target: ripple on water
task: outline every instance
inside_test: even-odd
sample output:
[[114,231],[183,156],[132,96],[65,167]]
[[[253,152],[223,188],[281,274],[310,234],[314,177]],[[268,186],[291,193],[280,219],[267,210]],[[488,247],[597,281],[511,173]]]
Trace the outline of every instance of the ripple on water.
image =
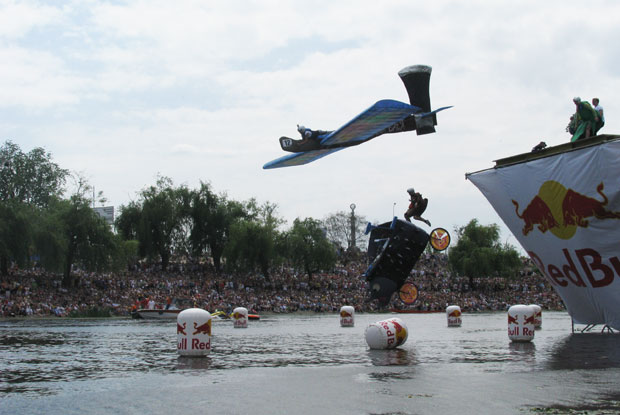
[[[593,344],[574,336],[570,336],[565,328],[546,328],[537,333],[534,343],[514,344],[509,342],[505,330],[505,314],[465,315],[462,328],[447,328],[444,315],[401,315],[409,329],[409,340],[396,350],[369,350],[364,339],[366,323],[386,319],[392,315],[359,315],[354,328],[339,327],[338,315],[269,316],[259,321],[252,321],[247,329],[234,329],[230,321],[214,320],[211,354],[206,358],[180,358],[176,351],[175,321],[144,321],[124,319],[80,320],[59,319],[0,322],[0,394],[31,393],[39,394],[54,393],[57,384],[92,379],[117,378],[130,379],[146,372],[200,374],[209,371],[211,377],[216,371],[261,368],[359,365],[367,367],[391,367],[395,370],[373,370],[367,379],[376,383],[409,378],[419,368],[429,365],[454,365],[454,370],[509,371],[535,370],[539,368],[564,369],[574,367],[620,367],[620,346],[616,340]],[[566,315],[555,319],[565,323]]]

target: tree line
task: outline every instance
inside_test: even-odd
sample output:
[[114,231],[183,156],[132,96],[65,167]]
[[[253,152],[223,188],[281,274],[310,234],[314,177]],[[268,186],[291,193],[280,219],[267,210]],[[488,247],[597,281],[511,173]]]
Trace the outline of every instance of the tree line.
[[[229,198],[226,193],[216,193],[208,183],[201,182],[198,189],[191,189],[184,185],[176,186],[170,178],[158,177],[155,184],[140,191],[137,200],[121,207],[112,228],[93,210],[92,187],[81,177],[75,177],[52,161],[51,154],[40,147],[26,153],[8,140],[0,149],[0,275],[7,275],[10,264],[15,263],[21,267],[35,263],[47,270],[63,273],[63,286],[72,287],[78,282],[72,270],[76,266],[89,271],[118,270],[136,265],[141,260],[159,263],[164,271],[173,257],[200,261],[211,260],[216,271],[261,272],[267,279],[274,267],[286,264],[309,276],[321,270],[332,268],[339,253],[344,252],[351,240],[349,219],[344,212],[334,213],[324,220],[297,218],[289,229],[283,229],[284,221],[277,213],[277,205],[267,202],[261,204],[255,199],[240,201]],[[75,180],[75,190],[65,198],[65,187],[69,179]],[[357,231],[361,236],[366,219],[356,216]],[[98,196],[101,203],[105,203],[101,191]]]
[[[197,190],[176,184],[168,177],[158,177],[155,184],[140,191],[136,200],[120,207],[113,228],[94,211],[91,186],[81,177],[73,175],[53,162],[51,154],[39,147],[25,153],[14,143],[6,141],[0,149],[0,275],[7,275],[12,262],[21,267],[36,264],[49,271],[63,273],[63,287],[72,288],[78,283],[78,277],[72,271],[76,266],[87,271],[112,271],[135,267],[140,260],[158,264],[165,270],[172,260],[181,258],[196,261],[210,261],[217,272],[259,272],[268,280],[273,269],[285,265],[311,278],[314,273],[332,268],[338,258],[345,261],[350,257],[362,254],[357,246],[365,246],[364,233],[366,219],[353,213],[336,212],[321,220],[310,218],[296,218],[288,228],[277,212],[277,205],[269,202],[260,203],[254,198],[244,201],[233,200],[224,192],[216,193],[209,183],[201,182]],[[496,225],[480,226],[474,218],[468,225],[455,229],[459,241],[450,251],[450,263],[454,271],[471,277],[500,272],[515,272],[520,259],[514,247],[499,244],[499,229]],[[65,197],[65,187],[69,179],[74,180],[75,188],[69,196]],[[101,192],[98,196],[100,203],[106,202]],[[352,218],[355,228],[351,229]]]

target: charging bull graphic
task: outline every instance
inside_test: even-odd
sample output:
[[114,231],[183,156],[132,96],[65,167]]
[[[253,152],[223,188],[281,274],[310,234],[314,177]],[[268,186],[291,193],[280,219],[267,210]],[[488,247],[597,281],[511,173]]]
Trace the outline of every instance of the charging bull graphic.
[[210,318],[207,322],[199,326],[198,326],[196,322],[193,323],[193,324],[195,331],[192,333],[194,336],[198,334],[205,334],[209,336],[211,336],[211,328],[212,322]]
[[343,327],[353,327],[354,325],[354,307],[350,306],[342,306],[340,312],[340,325]]
[[395,334],[396,343],[393,347],[397,347],[401,345],[406,341],[408,336],[407,329],[396,320],[395,319],[392,323],[394,327],[396,333]]
[[514,200],[511,201],[515,206],[516,214],[520,219],[524,220],[525,224],[522,231],[524,235],[526,235],[533,230],[535,224],[541,232],[544,233],[553,228],[559,226],[559,224],[555,219],[548,205],[538,196],[538,195],[536,195],[520,215],[518,211],[520,205]]
[[609,201],[607,197],[603,192],[604,186],[602,182],[597,186],[597,192],[603,197],[603,202],[580,194],[569,188],[562,203],[562,208],[564,215],[564,225],[576,225],[582,227],[588,227],[589,221],[585,218],[594,217],[598,219],[620,218],[620,213],[606,210],[605,207]]
[[567,189],[561,184],[555,181],[546,181],[540,188],[538,193],[521,213],[519,213],[519,203],[513,199],[512,202],[515,206],[515,214],[525,222],[522,231],[523,235],[527,235],[536,227],[542,233],[549,231],[561,239],[571,239],[576,232],[577,227],[587,228],[590,223],[589,218],[604,219],[620,219],[620,211],[613,211],[606,208],[610,200],[603,191],[605,185],[601,182],[596,188],[596,192],[601,196],[602,200],[584,195],[571,189]]
[[517,316],[515,315],[508,314],[508,324],[518,324]]
[[535,325],[536,321],[536,316],[537,315],[533,314],[530,316],[525,315],[524,323],[522,323],[526,325],[528,324]]
[[462,315],[460,307],[456,305],[451,305],[446,308],[447,321],[448,327],[460,327],[462,323],[461,315]]
[[461,316],[461,310],[457,309],[456,309],[452,311],[448,314],[448,317],[452,317],[457,318]]
[[604,325],[620,330],[620,235],[620,163],[620,135],[609,135],[593,141],[585,146],[572,145],[559,147],[543,156],[527,155],[497,160],[495,168],[479,171],[466,176],[483,194],[514,235],[538,269],[558,293],[575,324]]

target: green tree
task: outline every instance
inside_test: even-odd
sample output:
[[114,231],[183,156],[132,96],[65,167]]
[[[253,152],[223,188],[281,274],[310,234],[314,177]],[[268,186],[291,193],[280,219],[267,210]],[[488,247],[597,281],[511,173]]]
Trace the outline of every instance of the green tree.
[[472,219],[467,225],[455,229],[458,239],[457,244],[450,249],[448,258],[451,268],[460,275],[469,276],[470,286],[474,286],[473,279],[479,277],[491,277],[499,275],[514,274],[519,268],[521,263],[517,249],[507,244],[502,245],[499,240],[499,227],[496,223],[486,226],[480,225],[476,219]]
[[100,271],[113,269],[118,251],[117,239],[104,219],[99,216],[90,206],[91,201],[79,193],[73,195],[67,200],[58,200],[53,203],[35,219],[36,223],[33,239],[35,252],[39,256],[41,265],[48,270],[63,273],[62,285],[66,288],[74,288],[80,279],[73,272],[74,264],[85,271]]
[[268,281],[270,279],[269,268],[274,255],[274,250],[275,240],[268,227],[263,224],[250,220],[239,220],[232,225],[230,231],[230,238],[224,251],[227,267],[239,271],[253,272],[259,270]]
[[269,269],[279,260],[279,253],[276,248],[280,235],[277,229],[284,221],[276,215],[277,205],[266,202],[260,206],[254,198],[246,203],[244,210],[247,215],[236,220],[230,227],[230,236],[225,248],[224,253],[229,268],[245,271],[254,271],[258,269],[266,279],[270,279]]
[[0,275],[8,275],[9,258],[13,259],[20,267],[28,262],[30,252],[31,230],[32,228],[29,219],[32,215],[32,208],[24,204],[8,202],[0,202]]
[[139,202],[133,201],[127,205],[121,206],[119,215],[115,221],[115,226],[122,239],[127,241],[134,240],[139,241],[138,250],[139,257],[160,261],[161,266],[165,271],[174,253],[183,256],[189,253],[189,233],[191,229],[191,218],[190,213],[191,193],[186,186],[174,187],[171,179],[166,177],[158,177],[156,184],[141,191]]
[[287,234],[288,254],[295,267],[304,271],[311,280],[312,274],[322,270],[331,268],[335,265],[336,257],[335,248],[327,239],[320,221],[311,218],[307,218],[303,220],[296,218],[292,227]]
[[[192,254],[196,257],[200,257],[208,253],[211,241],[214,239],[214,227],[216,227],[216,214],[220,200],[216,194],[212,192],[210,185],[201,181],[199,189],[191,191],[190,200],[189,215],[191,219],[191,230],[189,236],[189,240]],[[216,269],[219,270],[220,262],[220,258],[218,255]]]
[[23,153],[20,147],[8,140],[0,149],[0,201],[12,201],[45,208],[54,197],[60,197],[64,191],[63,187],[68,175],[68,170],[61,169],[56,163],[52,162],[50,153],[46,153],[43,148],[36,148],[27,153]]
[[138,236],[140,227],[142,211],[142,206],[137,202],[133,201],[126,205],[121,206],[119,214],[115,220],[115,227],[118,233],[122,238],[124,240],[138,240],[139,236]]
[[64,223],[60,212],[69,202],[57,199],[50,203],[48,207],[44,210],[39,210],[36,215],[33,215],[33,241],[34,249],[39,259],[39,263],[45,270],[56,272],[64,272],[63,267],[68,241],[65,235]]
[[63,279],[62,283],[64,287],[69,288],[77,286],[78,279],[72,272],[74,264],[87,271],[100,271],[112,268],[114,255],[117,251],[116,238],[106,221],[97,214],[91,207],[91,201],[86,195],[90,194],[92,189],[82,178],[78,178],[78,184],[76,192],[67,200],[59,201],[54,210],[49,213],[56,217],[47,223],[62,228],[58,249],[63,249]]
[[[242,218],[246,218],[247,214],[245,209],[241,203],[233,200],[229,200],[226,194],[221,194],[217,196],[211,194],[211,200],[203,200],[204,205],[197,207],[200,209],[204,209],[202,213],[202,223],[198,223],[198,216],[194,216],[194,226],[201,226],[200,231],[191,236],[195,238],[192,243],[196,240],[203,241],[195,247],[204,247],[208,246],[216,271],[219,272],[222,268],[221,263],[222,257],[230,238],[231,228],[234,223]],[[198,214],[195,210],[193,214]]]
[[116,252],[113,256],[114,265],[113,266],[114,269],[125,269],[132,270],[138,264],[139,256],[139,241],[135,240],[124,240],[121,236],[117,235],[117,243],[116,241],[117,248]]
[[14,261],[21,266],[29,262],[34,235],[37,231],[33,228],[35,220],[50,203],[60,197],[64,191],[63,187],[68,172],[58,167],[51,159],[51,155],[40,148],[36,148],[25,154],[18,146],[10,141],[6,141],[0,149],[0,274],[7,275],[10,261]]

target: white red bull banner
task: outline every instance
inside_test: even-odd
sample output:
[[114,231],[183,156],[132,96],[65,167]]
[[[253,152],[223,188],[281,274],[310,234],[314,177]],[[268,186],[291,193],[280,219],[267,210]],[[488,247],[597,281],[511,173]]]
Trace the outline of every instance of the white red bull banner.
[[620,162],[620,141],[612,141],[593,146],[513,165],[470,174],[467,176],[484,195],[547,279],[561,296],[573,320],[580,324],[606,324],[620,331]]

